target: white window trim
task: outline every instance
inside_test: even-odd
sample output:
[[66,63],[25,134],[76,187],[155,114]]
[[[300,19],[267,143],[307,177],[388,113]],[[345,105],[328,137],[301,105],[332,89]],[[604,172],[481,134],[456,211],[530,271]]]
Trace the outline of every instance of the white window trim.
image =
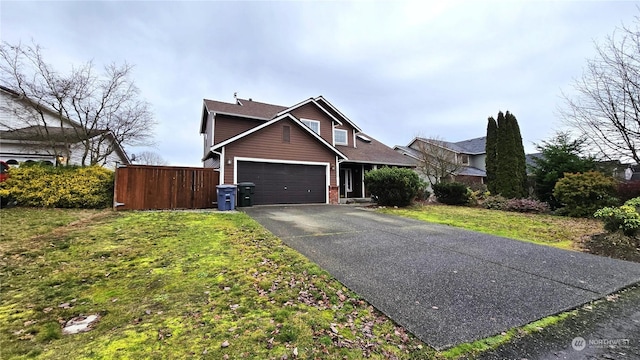
[[[334,144],[337,145],[348,145],[348,130],[340,129],[334,129]],[[345,141],[343,142],[338,142],[335,135],[336,133],[337,132],[342,132],[345,134],[344,137]]]
[[313,131],[315,132],[315,130],[309,126],[306,122],[316,123],[318,128],[317,134],[320,135],[320,121],[316,120],[301,118],[300,120],[304,125],[308,127]]

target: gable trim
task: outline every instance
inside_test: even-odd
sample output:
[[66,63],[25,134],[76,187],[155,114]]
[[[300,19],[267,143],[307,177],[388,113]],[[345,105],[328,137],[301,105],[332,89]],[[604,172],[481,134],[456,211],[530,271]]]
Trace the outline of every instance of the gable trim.
[[320,95],[313,100],[317,100],[315,101],[321,100],[325,103],[333,110],[337,113],[347,122],[359,132],[363,131],[353,122],[348,118],[334,106],[327,100],[322,96]]
[[276,114],[276,117],[292,111],[298,108],[307,104],[312,103],[317,106],[317,107],[334,121],[340,125],[343,125],[341,121],[340,121],[336,118],[319,104],[316,102],[314,98],[310,98],[308,99],[303,101],[289,108],[285,109],[280,112]]
[[332,151],[344,159],[348,159],[345,155],[334,147],[308,127],[301,122],[297,118],[290,114],[286,113],[262,124],[246,131],[231,138],[217,144],[211,147],[211,150],[215,150],[223,147],[242,138],[260,130],[277,122],[281,120],[289,118],[301,128],[305,131],[311,135]]

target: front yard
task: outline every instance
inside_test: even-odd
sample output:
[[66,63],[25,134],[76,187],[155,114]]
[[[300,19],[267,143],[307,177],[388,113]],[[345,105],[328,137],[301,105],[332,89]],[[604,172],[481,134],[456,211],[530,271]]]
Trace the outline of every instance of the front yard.
[[[2,225],[0,245],[0,358],[177,358],[286,358],[433,358],[436,353],[340,284],[325,272],[285,245],[243,213],[227,214],[211,212],[138,212],[116,213],[109,211],[14,209],[1,209]],[[62,335],[62,324],[75,317],[93,315],[101,316],[92,331],[71,335]]]
[[[438,353],[398,326],[314,264],[284,244],[243,213],[191,212],[126,212],[15,208],[1,210],[2,226],[0,233],[0,358],[40,358],[55,359],[78,358],[257,358],[261,359],[304,358],[415,358],[419,359],[468,357],[571,316],[573,312],[551,317],[501,335]],[[600,222],[447,206],[426,206],[403,209],[385,209],[381,211],[564,248],[579,249],[582,237],[603,231]],[[63,336],[63,324],[72,318],[96,314],[101,317],[90,332]]]
[[602,221],[592,219],[572,218],[546,215],[517,213],[460,206],[434,205],[418,205],[402,209],[383,208],[379,211],[391,214],[403,216],[425,221],[453,226],[494,235],[556,247],[564,249],[580,250],[582,242],[591,235],[604,232]]

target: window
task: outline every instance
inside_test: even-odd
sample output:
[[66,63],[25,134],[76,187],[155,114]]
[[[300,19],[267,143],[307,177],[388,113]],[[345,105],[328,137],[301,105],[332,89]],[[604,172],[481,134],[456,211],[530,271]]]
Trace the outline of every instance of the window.
[[319,134],[320,134],[320,122],[315,120],[303,119],[301,119],[301,122],[307,126],[316,133]]
[[288,126],[284,125],[282,129],[283,130],[282,139],[283,143],[290,143],[290,126]]
[[465,154],[461,154],[461,163],[464,165],[469,165],[469,155]]
[[347,134],[348,134],[347,130],[338,129],[334,129],[334,140],[336,145],[348,145]]

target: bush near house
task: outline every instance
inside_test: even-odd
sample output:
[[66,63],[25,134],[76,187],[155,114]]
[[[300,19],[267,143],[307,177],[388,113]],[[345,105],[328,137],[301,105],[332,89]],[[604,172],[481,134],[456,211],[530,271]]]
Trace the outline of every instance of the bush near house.
[[0,197],[13,199],[19,206],[69,208],[103,208],[111,206],[113,197],[113,187],[114,175],[112,171],[98,166],[84,167],[57,167],[38,165],[23,165],[18,168],[11,169],[11,177],[4,182],[0,184]]
[[384,206],[409,206],[418,194],[419,190],[424,188],[424,185],[415,171],[405,168],[394,168],[384,167],[379,169],[370,171],[365,174],[365,183],[373,196],[377,198],[378,204]]
[[558,210],[558,214],[574,217],[591,217],[599,209],[609,206],[613,206],[618,204],[618,199],[615,197],[617,181],[611,177],[595,171],[590,171],[583,173],[565,174],[563,178],[556,183],[553,193],[554,197],[562,204],[563,208]]
[[499,195],[497,196],[491,196],[485,199],[481,206],[487,209],[515,212],[528,213],[548,213],[550,210],[549,205],[545,202],[533,199],[524,198],[522,199],[508,199]]
[[440,183],[432,185],[432,188],[436,197],[439,202],[449,205],[465,205],[469,203],[471,192],[464,184],[456,182],[449,183]]
[[599,210],[594,214],[594,217],[602,219],[604,222],[604,229],[610,232],[622,231],[625,236],[635,236],[640,228],[640,216],[639,212],[640,206],[640,197],[635,198],[627,201],[620,207],[606,207]]
[[627,201],[621,207],[606,207],[599,210],[593,216],[603,220],[606,233],[594,235],[585,241],[584,245],[586,249],[595,254],[609,256],[625,260],[636,261],[640,262],[640,237],[637,235],[640,228],[640,196]]

